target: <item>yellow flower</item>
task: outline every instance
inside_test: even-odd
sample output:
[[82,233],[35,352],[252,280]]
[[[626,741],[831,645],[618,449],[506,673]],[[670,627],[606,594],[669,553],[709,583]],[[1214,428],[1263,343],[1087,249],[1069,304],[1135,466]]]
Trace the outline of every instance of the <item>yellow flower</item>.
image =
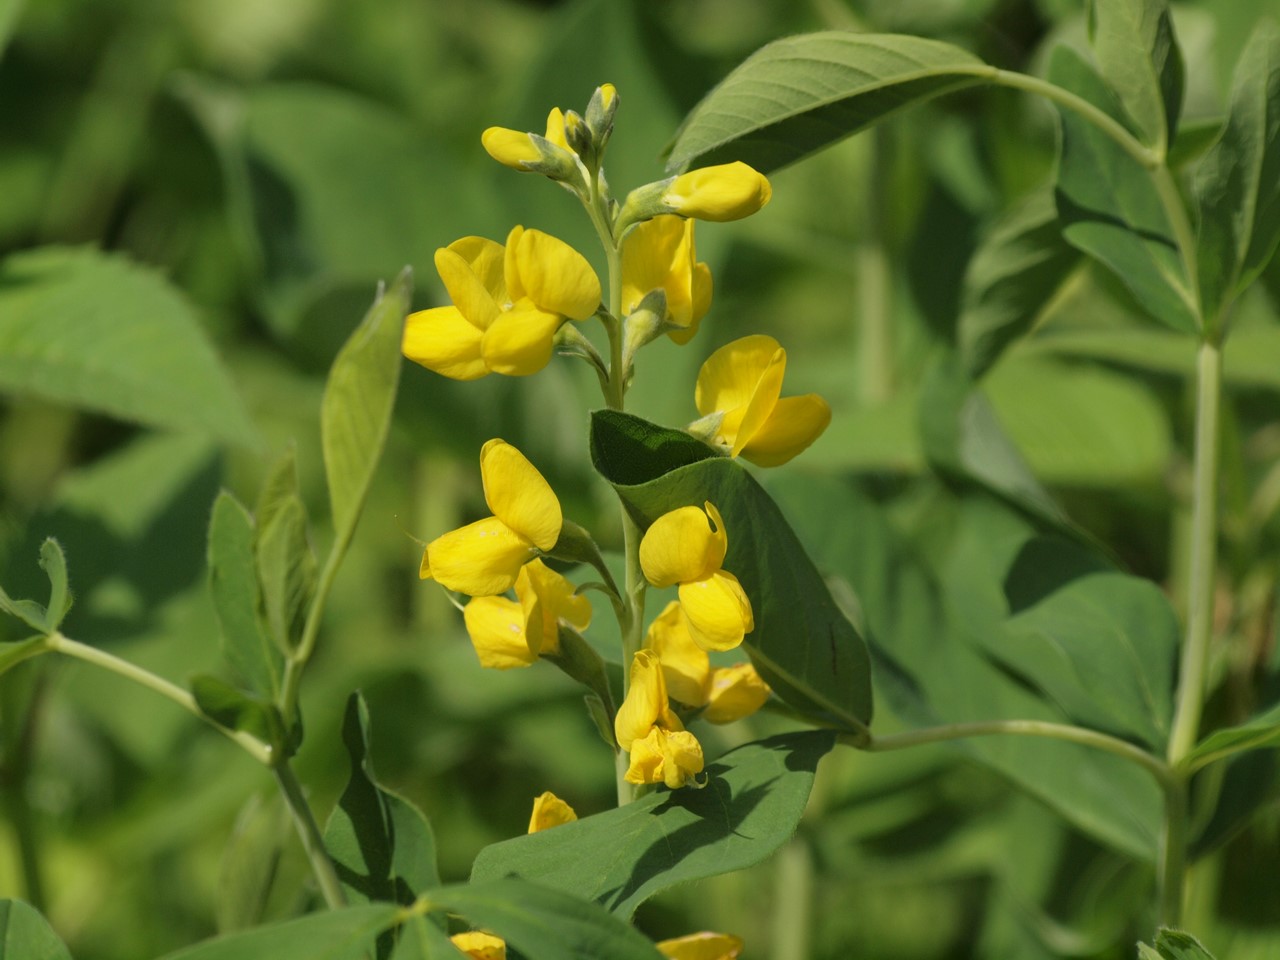
[[434,579],[448,589],[474,597],[498,595],[513,587],[523,566],[556,544],[563,522],[560,505],[551,487],[519,450],[500,439],[491,439],[482,448],[480,462],[485,500],[494,515],[446,534],[429,543],[424,553],[420,570],[421,579]]
[[589,625],[592,613],[590,602],[586,597],[575,595],[575,585],[536,558],[521,566],[515,582],[516,601],[500,596],[476,596],[464,607],[464,618],[468,632],[482,667],[505,669],[532,665],[540,655],[559,653],[559,624],[561,620],[580,631]]
[[755,213],[767,204],[771,197],[771,187],[767,178],[745,163],[735,162],[693,170],[675,178],[663,194],[662,200],[672,212],[681,216],[719,222],[737,220]]
[[662,215],[638,224],[627,236],[622,249],[622,307],[624,314],[629,314],[651,290],[662,289],[666,297],[667,311],[666,322],[677,328],[667,332],[675,342],[684,344],[695,335],[700,320],[709,310],[712,293],[712,278],[708,265],[696,262],[693,221],[672,215]]
[[659,942],[655,945],[661,954],[673,960],[738,960],[745,945],[740,937],[732,935],[705,931]]
[[711,427],[713,442],[727,449],[731,456],[741,456],[760,466],[775,466],[787,462],[806,448],[822,433],[830,422],[831,412],[826,402],[816,394],[780,398],[787,353],[771,336],[753,335],[731,342],[713,353],[700,369],[695,392],[695,402],[700,414]]
[[544,792],[534,800],[533,808],[527,832],[530,834],[578,820],[576,813],[570,805],[550,792]]
[[771,690],[748,661],[726,667],[712,667],[708,655],[692,638],[678,601],[671,601],[651,625],[647,634],[646,647],[658,654],[668,694],[671,698],[691,707],[704,707],[702,718],[717,724],[728,723],[749,715],[758,710],[768,698]]
[[679,719],[670,709],[659,657],[652,650],[641,650],[635,655],[630,668],[630,683],[627,695],[615,718],[615,736],[620,747],[630,753],[629,767],[624,777],[627,782],[639,784],[663,783],[673,789],[683,786],[690,777],[702,772],[704,763],[701,745],[693,735],[685,730]]
[[659,588],[679,584],[678,593],[682,612],[693,640],[703,649],[724,651],[739,646],[745,634],[755,629],[751,603],[735,576],[721,569],[727,549],[727,536],[719,511],[708,500],[704,509],[692,506],[681,507],[658,518],[644,534],[639,551],[641,566],[648,581]]
[[501,938],[485,933],[476,931],[453,935],[450,940],[462,953],[473,960],[506,960],[506,948],[505,943]]
[[[565,116],[559,108],[554,108],[549,112],[544,137],[537,139],[531,134],[497,126],[486,129],[481,135],[482,145],[491,157],[506,166],[522,172],[548,172],[546,167],[572,163],[572,155],[565,134]],[[558,157],[556,148],[565,152],[566,156]],[[545,145],[539,144],[538,139],[542,140]]]
[[601,289],[598,277],[584,257],[562,241],[540,231],[516,226],[510,232],[505,246],[484,238],[466,237],[436,251],[434,262],[453,304],[417,312],[408,316],[402,342],[404,356],[445,376],[460,380],[474,380],[491,372],[519,376],[535,373],[546,365],[551,357],[554,335],[566,319],[583,320],[592,317],[600,303]]

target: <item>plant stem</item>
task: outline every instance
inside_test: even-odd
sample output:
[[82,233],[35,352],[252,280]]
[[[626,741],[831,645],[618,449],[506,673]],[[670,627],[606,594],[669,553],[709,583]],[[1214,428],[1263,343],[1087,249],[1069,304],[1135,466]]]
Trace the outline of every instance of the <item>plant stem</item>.
[[299,835],[326,904],[331,910],[346,906],[346,898],[332,861],[324,847],[322,835],[301,787],[289,763],[286,759],[272,770],[289,808]]
[[864,199],[863,234],[856,248],[854,265],[856,277],[859,326],[857,350],[859,400],[865,405],[879,405],[890,399],[894,391],[895,366],[891,302],[892,288],[887,247],[886,181],[891,172],[890,145],[887,128],[877,126],[868,131],[870,143],[870,166]]
[[773,914],[772,949],[770,955],[774,960],[806,960],[810,955],[810,931],[812,924],[813,862],[808,845],[802,835],[797,835],[777,853],[775,876],[775,903]]
[[40,853],[40,827],[28,801],[26,785],[31,769],[31,762],[36,734],[36,723],[39,716],[44,690],[43,676],[38,675],[33,686],[32,693],[19,718],[15,718],[18,727],[7,756],[0,758],[0,799],[3,799],[6,816],[12,826],[19,854],[25,899],[42,914],[47,912]]
[[325,606],[342,560],[349,545],[354,529],[353,524],[334,541],[318,579],[316,591],[309,607],[302,634],[297,646],[290,654],[287,661],[279,699],[280,709],[285,724],[291,728],[297,715],[299,691],[301,676],[314,651]]

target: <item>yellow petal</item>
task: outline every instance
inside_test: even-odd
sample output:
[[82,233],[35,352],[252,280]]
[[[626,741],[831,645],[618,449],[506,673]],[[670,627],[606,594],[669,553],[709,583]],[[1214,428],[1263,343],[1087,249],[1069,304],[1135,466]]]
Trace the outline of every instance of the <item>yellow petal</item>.
[[516,593],[522,600],[527,592],[535,596],[540,600],[542,646],[541,653],[552,654],[559,651],[559,622],[563,621],[580,632],[589,626],[592,613],[591,604],[587,597],[574,594],[576,589],[574,584],[539,560],[534,560],[524,566],[516,584]]
[[501,306],[508,307],[513,303],[527,296],[521,281],[517,255],[520,239],[525,232],[523,226],[517,224],[509,231],[503,251],[503,268],[504,282],[506,289],[506,297],[498,301]]
[[645,646],[658,654],[669,697],[689,706],[698,707],[706,703],[711,669],[708,654],[693,641],[678,601],[670,601],[648,630]]
[[655,945],[661,954],[673,960],[738,960],[744,947],[743,939],[733,935],[711,932],[701,932],[659,942]]
[[570,805],[550,792],[545,792],[535,799],[528,829],[529,834],[578,820],[576,813]]
[[468,932],[454,935],[450,938],[452,943],[471,960],[506,960],[506,950],[505,943],[501,938],[482,932]]
[[565,127],[565,117],[560,108],[556,107],[549,112],[546,125],[545,139],[554,144],[566,150],[571,150],[566,138]]
[[626,236],[622,252],[622,301],[624,314],[631,312],[650,291],[661,288],[666,294],[668,311],[673,322],[686,326],[692,321],[692,223],[676,216],[664,215],[640,223]]
[[[716,412],[727,412],[746,407],[757,393],[772,367],[780,363],[785,371],[785,353],[774,338],[764,335],[752,335],[731,342],[715,351],[704,363],[699,372],[695,389],[695,403],[701,415],[706,416]],[[780,373],[778,388],[780,393]]]
[[498,304],[505,302],[508,298],[505,286],[504,265],[504,246],[485,237],[469,236],[450,243],[447,249],[462,258],[476,278]]
[[630,681],[627,694],[615,717],[615,736],[620,747],[624,750],[630,750],[633,743],[646,737],[651,729],[668,710],[667,696],[659,658],[652,650],[640,650],[635,656],[630,667]]
[[629,782],[640,784],[665,783],[668,787],[675,789],[685,784],[689,777],[701,772],[705,763],[701,746],[694,735],[686,731],[669,732],[659,727],[653,727],[645,737],[632,743],[628,769],[623,778]]
[[505,669],[529,666],[538,660],[538,653],[529,646],[526,633],[526,614],[521,604],[501,596],[481,596],[470,599],[463,611],[466,628],[481,665],[486,668]]
[[745,163],[735,162],[695,170],[676,178],[662,198],[670,208],[681,216],[721,222],[735,220],[751,215],[768,203],[771,197],[771,187],[767,178]]
[[528,169],[527,164],[539,162],[541,154],[527,133],[497,126],[486,129],[481,136],[482,146],[491,157],[504,165],[522,172]]
[[727,547],[727,538],[722,524],[713,524],[706,512],[699,507],[687,506],[672,511],[658,518],[649,528],[642,539],[639,552],[642,570],[651,584],[661,587],[705,578],[722,565]]
[[[566,243],[541,231],[525,230],[517,243],[516,260],[520,285],[538,308],[577,320],[585,320],[594,314],[601,302],[601,286],[597,275],[583,256]],[[513,300],[518,299],[511,290]]]
[[678,591],[681,605],[693,640],[706,651],[729,651],[741,644],[745,634],[754,630],[753,614],[749,600],[736,578],[726,571],[719,570],[704,579],[681,585]]
[[740,451],[742,457],[762,467],[776,466],[787,462],[805,449],[817,439],[830,423],[831,411],[827,402],[815,393],[802,396],[781,398],[777,402],[770,416],[752,435]]
[[438,373],[456,380],[473,380],[487,375],[490,371],[481,354],[482,332],[466,320],[456,307],[446,306],[415,312],[407,317],[403,333],[402,350],[405,357]]
[[634,740],[629,746],[629,765],[624,777],[627,782],[635,784],[651,784],[663,781],[665,758],[663,747],[664,732],[656,727],[650,727],[645,736]]
[[558,540],[563,522],[561,507],[551,486],[517,448],[496,437],[487,442],[481,449],[480,464],[485,500],[495,516],[519,535],[544,552],[550,550]]
[[499,303],[466,259],[455,250],[448,248],[440,248],[435,252],[434,261],[438,272],[454,305],[470,324],[483,332],[499,313]]
[[431,542],[427,548],[426,566],[432,578],[448,589],[475,597],[500,594],[513,587],[521,566],[537,554],[532,543],[496,517],[490,517],[450,532]]
[[701,717],[715,724],[728,723],[754,713],[763,705],[770,695],[770,689],[749,661],[728,667],[711,670],[708,704]]
[[565,319],[560,315],[539,310],[527,299],[523,299],[513,309],[502,312],[490,325],[483,335],[480,348],[484,362],[492,371],[509,376],[527,376],[542,370],[552,358],[554,335]]

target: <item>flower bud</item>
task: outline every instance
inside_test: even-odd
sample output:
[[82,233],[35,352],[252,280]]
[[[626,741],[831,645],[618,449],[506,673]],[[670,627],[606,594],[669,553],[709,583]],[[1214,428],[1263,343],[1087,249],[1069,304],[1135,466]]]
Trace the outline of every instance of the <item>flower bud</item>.
[[668,207],[667,211],[685,217],[719,222],[737,220],[755,213],[768,203],[771,197],[771,187],[767,178],[745,163],[734,162],[690,171],[675,178],[662,196],[662,202]]
[[609,82],[597,88],[590,99],[586,111],[586,123],[601,150],[612,132],[614,119],[619,105],[619,98],[615,87]]
[[501,127],[490,127],[483,132],[481,139],[484,148],[495,160],[517,171],[538,173],[557,181],[574,182],[582,179],[578,160],[567,139],[566,119],[558,107],[549,112],[545,134],[528,133]]

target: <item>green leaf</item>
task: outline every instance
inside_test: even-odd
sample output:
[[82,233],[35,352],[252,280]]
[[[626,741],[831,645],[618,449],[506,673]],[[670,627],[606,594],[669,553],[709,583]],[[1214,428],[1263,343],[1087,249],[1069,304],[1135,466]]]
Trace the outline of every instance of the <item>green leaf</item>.
[[12,599],[6,592],[0,589],[0,610],[19,619],[28,626],[42,633],[46,632],[47,611],[44,605],[30,599],[16,600]]
[[273,643],[261,616],[262,601],[253,549],[254,533],[253,521],[248,512],[228,491],[221,491],[215,501],[208,534],[208,558],[211,594],[221,629],[224,655],[240,677],[253,692],[272,699],[278,694],[282,670],[282,656],[279,648]]
[[241,809],[223,851],[214,910],[218,932],[225,933],[250,928],[262,922],[273,887],[277,879],[286,843],[293,838],[288,812],[279,792],[264,795],[253,794]]
[[1206,318],[1219,319],[1237,295],[1255,279],[1269,263],[1280,240],[1280,31],[1269,18],[1258,23],[1237,64],[1227,121],[1221,137],[1197,170],[1195,188],[1200,210],[1199,253],[1201,295]]
[[714,87],[686,118],[674,138],[667,166],[670,171],[740,159],[767,173],[863,129],[905,107],[988,80],[996,69],[956,46],[909,35],[821,32],[782,39],[763,46]]
[[[1056,185],[1058,208],[1066,240],[1110,269],[1125,285],[1148,314],[1178,331],[1195,332],[1198,328],[1197,314],[1192,305],[1191,285],[1175,242],[1173,230],[1150,172],[1106,134],[1070,110],[1061,109],[1062,146]],[[1120,106],[1107,86],[1074,51],[1062,46],[1055,48],[1050,61],[1049,80],[1085,99],[1115,119],[1123,115]]]
[[47,651],[47,638],[42,635],[17,642],[0,644],[0,675],[24,661]]
[[1239,752],[1266,747],[1280,746],[1280,703],[1242,724],[1215,731],[1198,744],[1181,762],[1187,770],[1193,772],[1215,761]]
[[157,427],[203,432],[226,442],[256,444],[256,433],[234,388],[208,342],[190,303],[157,273],[120,257],[88,249],[42,248],[12,255],[0,263],[0,390],[13,394],[34,396]]
[[[1140,944],[1140,954],[1144,957],[1152,957],[1156,960],[1214,960],[1213,955],[1193,936],[1187,932],[1161,927],[1157,934],[1154,951],[1144,944]],[[1142,954],[1142,949],[1148,952]]]
[[72,960],[70,952],[39,912],[24,902],[12,899],[0,899],[0,960]]
[[860,634],[835,605],[826,586],[774,503],[740,464],[712,454],[708,447],[682,434],[616,411],[597,411],[592,415],[591,446],[594,466],[614,487],[642,530],[663,514],[682,506],[714,502],[724,518],[728,537],[728,553],[723,567],[739,578],[753,606],[756,627],[743,644],[760,673],[779,696],[796,708],[842,728],[855,730],[869,724],[872,712],[868,653]]
[[416,916],[407,920],[398,930],[398,941],[394,951],[391,955],[391,960],[466,960],[466,955],[453,945],[448,935],[435,923],[422,916]]
[[612,915],[596,904],[545,886],[514,879],[496,879],[486,882],[447,886],[430,891],[427,895],[431,908],[461,915],[474,926],[500,937],[530,960],[661,960],[661,956],[651,942],[628,923]]
[[258,577],[267,625],[279,649],[289,652],[296,647],[316,588],[317,565],[307,537],[308,530],[306,509],[300,495],[294,454],[291,449],[279,459],[269,474],[259,498],[254,548]]
[[67,568],[65,555],[60,544],[53,538],[47,538],[41,545],[39,563],[50,580],[50,599],[46,609],[45,630],[50,633],[57,630],[72,605],[72,597],[69,589]]
[[404,319],[409,309],[412,284],[412,273],[406,268],[388,291],[379,295],[370,310],[335,358],[324,392],[321,415],[323,452],[337,544],[345,544],[352,534],[387,437],[396,394],[401,364],[401,337]]
[[160,960],[305,960],[360,960],[375,937],[394,926],[399,919],[401,908],[393,904],[368,904],[313,913],[293,920],[215,938],[166,955]]
[[412,804],[379,785],[371,769],[369,757],[369,724],[367,707],[360,692],[348,698],[341,732],[350,760],[349,781],[325,829],[324,840],[350,902],[392,901],[408,905],[421,891],[438,884],[435,843],[429,823]]
[[247,732],[274,748],[280,748],[284,741],[284,729],[277,706],[269,700],[239,690],[216,677],[207,675],[193,677],[190,683],[192,693],[201,712],[216,723],[228,729]]
[[1092,0],[1089,9],[1092,31],[1092,44],[1101,74],[1118,96],[1128,115],[1134,122],[1143,142],[1163,156],[1174,137],[1183,94],[1184,67],[1166,0]]
[[833,747],[833,735],[826,731],[806,731],[779,735],[732,750],[708,766],[709,783],[702,789],[657,790],[630,804],[551,829],[497,843],[482,850],[473,864],[472,882],[515,876],[592,899],[625,918],[650,896],[673,885],[720,874],[761,862],[792,836],[806,805],[818,761]]

